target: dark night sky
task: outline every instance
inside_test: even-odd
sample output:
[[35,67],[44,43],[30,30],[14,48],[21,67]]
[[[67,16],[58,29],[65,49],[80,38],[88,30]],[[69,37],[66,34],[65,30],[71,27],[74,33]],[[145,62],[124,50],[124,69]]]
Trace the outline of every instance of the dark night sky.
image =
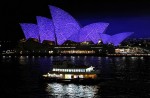
[[51,17],[50,12],[48,8],[48,5],[53,5],[59,7],[64,10],[71,14],[82,26],[88,25],[88,24],[96,22],[106,22],[110,23],[107,30],[106,29],[106,33],[112,35],[118,33],[130,31],[135,33],[130,37],[140,38],[139,37],[145,38],[149,37],[150,39],[150,2],[147,0],[136,1],[134,0],[126,1],[128,0],[34,0],[6,0],[1,4],[2,9],[1,14],[2,18],[1,26],[2,24],[2,29],[0,39],[3,40],[9,40],[7,39],[14,40],[18,40],[24,37],[23,33],[19,24],[20,23],[36,23],[36,16],[40,16]]

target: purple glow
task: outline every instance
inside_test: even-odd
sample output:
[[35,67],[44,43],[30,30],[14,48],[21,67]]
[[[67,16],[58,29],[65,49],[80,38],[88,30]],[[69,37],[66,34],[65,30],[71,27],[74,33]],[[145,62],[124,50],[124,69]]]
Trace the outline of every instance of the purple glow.
[[28,23],[20,23],[20,25],[24,33],[26,39],[32,38],[39,39],[39,37],[38,26],[36,24]]
[[37,17],[37,22],[39,30],[40,38],[41,43],[43,40],[55,41],[54,28],[54,26],[52,20],[45,17],[37,16],[36,19]]
[[81,42],[79,40],[80,32],[73,34],[67,39],[75,42]]
[[69,39],[70,40],[77,42],[92,41],[96,44],[100,39],[100,34],[104,32],[108,26],[110,24],[106,23],[93,23],[91,24],[90,24],[80,29],[80,32],[77,33],[72,35]]
[[103,44],[106,44],[110,42],[110,40],[111,36],[107,34],[100,34],[100,38],[102,39]]
[[53,22],[55,27],[55,31],[57,39],[58,46],[59,45],[60,45],[64,43],[72,34],[75,34],[79,32],[80,28],[80,27],[76,20],[68,13],[61,9],[54,6],[49,6],[49,7],[52,17]]
[[110,40],[111,40],[111,44],[112,42],[114,46],[118,46],[122,41],[132,34],[134,33],[132,32],[122,32],[124,33],[119,33],[112,36]]
[[100,34],[104,32],[108,26],[110,24],[106,23],[102,23],[101,22],[97,23],[93,23],[86,26],[81,29],[80,34],[81,34],[80,39],[81,42],[86,41],[92,41],[96,44],[100,39]]

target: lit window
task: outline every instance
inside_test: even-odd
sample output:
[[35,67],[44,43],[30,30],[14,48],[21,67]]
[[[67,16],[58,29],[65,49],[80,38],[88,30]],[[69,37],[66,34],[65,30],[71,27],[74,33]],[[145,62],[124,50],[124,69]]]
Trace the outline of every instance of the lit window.
[[81,69],[78,69],[79,72],[81,72]]
[[71,72],[71,69],[68,69],[69,72]]
[[83,75],[79,75],[79,78],[83,78]]
[[65,72],[67,72],[67,69],[64,69]]
[[53,68],[53,71],[55,71],[55,68]]

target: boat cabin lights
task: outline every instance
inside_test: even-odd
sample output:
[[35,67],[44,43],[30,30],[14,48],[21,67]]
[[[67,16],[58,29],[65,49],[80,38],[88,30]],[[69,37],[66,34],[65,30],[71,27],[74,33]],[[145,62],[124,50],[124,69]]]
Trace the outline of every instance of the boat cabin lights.
[[85,70],[87,71],[85,72],[90,72],[94,70],[94,68],[95,67],[91,66]]
[[48,73],[48,75],[47,73],[48,77],[62,77],[62,74],[54,74],[56,73],[52,74]]
[[53,68],[52,72],[53,71],[62,72],[85,72],[87,70],[85,69],[65,69]]
[[82,69],[84,68],[80,69],[65,69],[53,68],[52,71],[63,72],[90,72],[94,70],[94,67],[92,66],[88,67],[90,68]]

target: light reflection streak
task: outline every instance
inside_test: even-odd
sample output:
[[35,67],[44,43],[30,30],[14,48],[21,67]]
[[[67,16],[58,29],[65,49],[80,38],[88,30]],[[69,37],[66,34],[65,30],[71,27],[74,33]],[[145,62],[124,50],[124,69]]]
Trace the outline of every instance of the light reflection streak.
[[26,64],[28,59],[29,58],[27,58],[24,56],[20,56],[19,59],[19,63],[22,64]]
[[65,98],[63,97],[67,98],[65,97],[70,98],[94,98],[98,92],[99,88],[99,86],[97,85],[84,85],[68,84],[54,83],[51,83],[47,84],[46,92],[48,92],[48,94],[54,96],[58,98]]
[[86,60],[87,56],[84,56],[84,60]]
[[98,60],[101,60],[101,57],[98,57]]
[[140,57],[141,60],[143,60],[143,57]]

